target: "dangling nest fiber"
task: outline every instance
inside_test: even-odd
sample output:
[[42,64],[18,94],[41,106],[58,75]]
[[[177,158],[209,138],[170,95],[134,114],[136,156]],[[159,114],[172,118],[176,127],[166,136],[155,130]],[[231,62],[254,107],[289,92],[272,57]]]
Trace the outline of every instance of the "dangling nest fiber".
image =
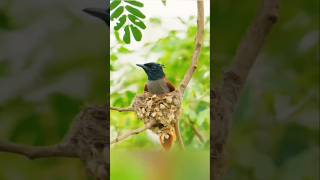
[[181,102],[182,100],[180,91],[177,90],[172,92],[164,94],[158,95],[153,94],[146,92],[143,94],[136,97],[133,104],[133,107],[139,119],[143,120],[145,125],[150,123],[155,124],[151,129],[155,134],[161,135],[164,131],[173,130],[174,123],[177,122],[181,112]]

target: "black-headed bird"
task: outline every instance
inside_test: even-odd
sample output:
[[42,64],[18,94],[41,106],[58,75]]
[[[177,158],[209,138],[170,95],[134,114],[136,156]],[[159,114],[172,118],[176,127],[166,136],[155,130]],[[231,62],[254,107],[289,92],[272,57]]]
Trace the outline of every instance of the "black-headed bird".
[[[151,63],[141,64],[136,64],[144,70],[147,75],[148,79],[148,81],[144,88],[144,91],[153,94],[163,94],[175,91],[175,88],[171,82],[167,79],[163,70],[163,65],[156,63],[152,62]],[[165,150],[170,150],[172,146],[176,139],[176,133],[177,129],[175,124],[175,129],[168,128],[164,129],[164,133],[161,134],[159,138],[160,139],[160,143]]]
[[141,64],[137,64],[137,66],[142,67],[146,74],[147,74],[148,80],[147,84],[145,85],[144,90],[153,94],[162,94],[171,92],[175,90],[175,88],[171,82],[167,79],[163,70],[163,65],[157,63],[151,62],[152,63]]

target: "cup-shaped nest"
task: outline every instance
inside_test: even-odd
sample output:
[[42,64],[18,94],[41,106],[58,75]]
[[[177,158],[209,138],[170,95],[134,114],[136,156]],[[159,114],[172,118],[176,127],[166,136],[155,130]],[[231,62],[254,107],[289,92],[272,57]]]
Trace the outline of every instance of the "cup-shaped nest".
[[143,94],[136,97],[133,104],[133,107],[139,119],[143,120],[145,124],[151,123],[155,125],[150,129],[157,134],[161,134],[161,132],[169,128],[171,129],[176,121],[177,121],[180,115],[181,109],[181,102],[182,100],[180,91],[177,90],[172,92],[158,95],[147,92]]

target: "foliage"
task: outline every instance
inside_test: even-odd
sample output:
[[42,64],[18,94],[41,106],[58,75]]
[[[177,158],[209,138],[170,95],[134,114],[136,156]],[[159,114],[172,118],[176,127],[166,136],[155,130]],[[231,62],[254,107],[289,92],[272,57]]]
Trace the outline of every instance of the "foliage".
[[144,4],[138,1],[134,0],[112,0],[110,6],[111,15],[110,20],[112,21],[116,21],[116,25],[115,25],[113,30],[118,31],[122,29],[124,32],[123,37],[122,39],[125,43],[130,44],[132,35],[136,41],[141,41],[142,37],[141,29],[142,30],[146,29],[146,26],[142,19],[145,19],[145,15],[138,9],[141,8],[145,5]]

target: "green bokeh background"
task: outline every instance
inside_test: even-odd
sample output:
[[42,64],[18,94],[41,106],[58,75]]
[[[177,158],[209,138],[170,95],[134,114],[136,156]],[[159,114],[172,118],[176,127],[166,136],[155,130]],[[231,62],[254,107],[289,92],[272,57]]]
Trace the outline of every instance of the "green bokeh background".
[[[319,1],[313,1],[281,0],[279,21],[274,26],[251,72],[235,113],[228,145],[229,157],[228,165],[229,169],[226,179],[245,180],[319,180]],[[212,17],[212,28],[214,56],[212,76],[214,87],[218,86],[221,81],[222,72],[228,69],[239,43],[256,14],[261,1],[246,0],[238,1],[225,0],[213,2]]]

